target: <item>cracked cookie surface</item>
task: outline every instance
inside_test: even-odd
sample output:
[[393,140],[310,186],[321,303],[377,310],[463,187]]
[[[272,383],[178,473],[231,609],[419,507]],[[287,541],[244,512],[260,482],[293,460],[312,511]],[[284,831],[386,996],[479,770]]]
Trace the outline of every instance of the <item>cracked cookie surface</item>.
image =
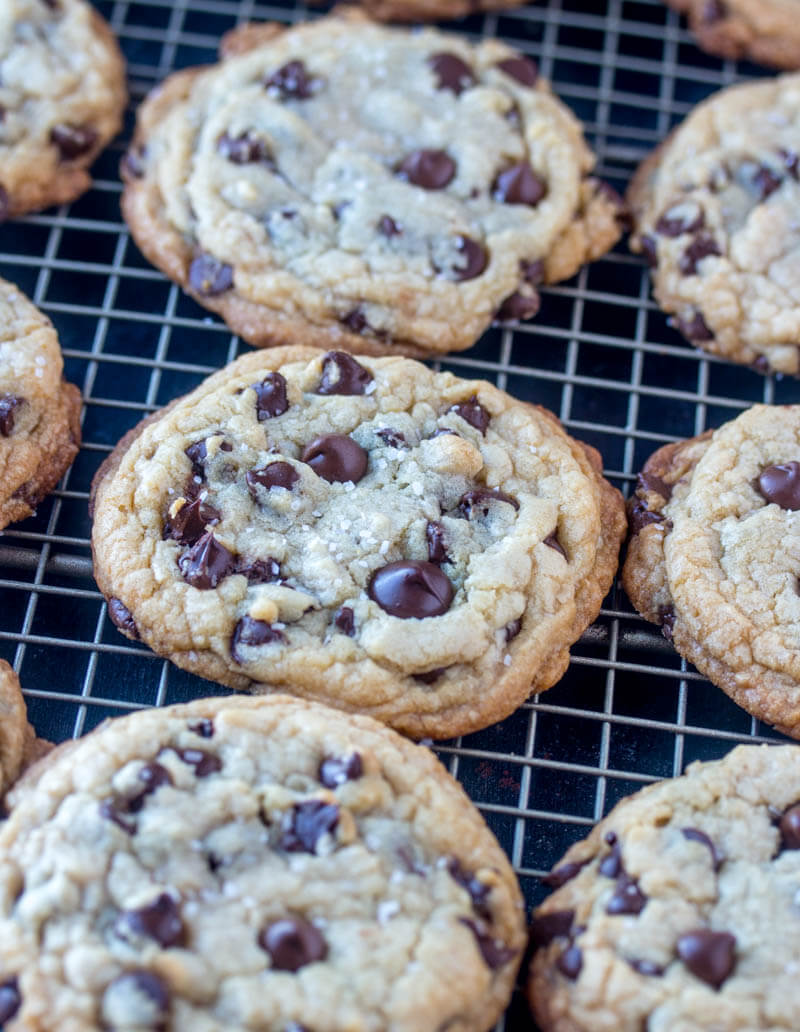
[[800,737],[800,504],[800,406],[757,405],[716,431],[660,449],[649,459],[640,475],[630,512],[631,538],[621,579],[635,607],[649,620],[659,624],[678,651],[750,713],[794,737]]
[[51,323],[13,284],[0,280],[0,528],[31,515],[40,501],[50,493],[73,460],[79,448],[81,396],[77,388],[62,379],[63,362],[56,332]]
[[138,244],[149,259],[252,344],[320,344],[371,354],[445,352],[469,347],[494,318],[526,318],[538,309],[537,285],[569,277],[584,262],[605,252],[618,239],[621,202],[611,189],[590,175],[594,162],[575,117],[550,92],[531,61],[496,40],[472,46],[463,39],[430,29],[414,32],[380,26],[354,12],[285,30],[275,25],[245,25],[223,41],[224,59],[217,67],[180,71],[160,86],[140,108],[136,136],[123,165],[123,211]]
[[800,369],[800,294],[796,288],[800,257],[800,240],[793,215],[800,200],[800,75],[785,75],[774,79],[727,88],[698,106],[639,169],[627,194],[636,223],[631,248],[644,254],[653,269],[653,289],[661,308],[674,315],[673,324],[694,346],[762,371],[797,374]]
[[105,724],[91,735],[55,750],[17,800],[0,833],[0,1014],[6,1032],[92,1032],[98,1030],[201,1032],[384,1032],[486,1031],[508,1002],[525,941],[522,901],[513,871],[500,847],[463,791],[430,752],[372,721],[285,697],[207,699],[183,706],[143,711]]
[[602,478],[599,454],[567,436],[552,414],[516,400],[484,381],[464,380],[403,358],[375,358],[295,347],[247,354],[126,436],[96,476],[93,539],[96,578],[117,627],[189,670],[239,689],[285,690],[377,717],[415,736],[447,737],[493,723],[560,678],[568,663],[568,648],[595,617],[614,574],[625,521],[621,495]]
[[0,14],[0,220],[73,200],[90,187],[89,166],[119,129],[127,98],[124,61],[110,29],[91,5],[81,0],[6,0]]
[[796,1028],[800,994],[795,960],[800,942],[797,895],[800,872],[800,749],[796,746],[739,746],[722,761],[691,765],[684,776],[646,788],[618,804],[587,839],[574,845],[546,879],[556,890],[534,914],[532,929],[534,952],[530,973],[529,998],[543,1032],[675,1032],[777,1032]]
[[744,58],[785,69],[800,68],[800,25],[798,25],[796,0],[665,0],[672,7],[688,16],[692,30],[702,48],[722,57],[734,59]]

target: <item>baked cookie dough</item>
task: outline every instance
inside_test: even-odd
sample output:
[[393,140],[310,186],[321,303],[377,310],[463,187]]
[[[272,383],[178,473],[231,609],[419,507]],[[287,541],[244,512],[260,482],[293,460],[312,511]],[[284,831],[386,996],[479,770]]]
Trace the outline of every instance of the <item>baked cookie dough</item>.
[[9,664],[0,659],[0,797],[17,778],[26,763],[26,759],[32,758],[33,746],[36,739],[35,733],[28,723],[26,706],[22,695],[18,678]]
[[618,804],[585,840],[572,847],[546,880],[557,889],[534,914],[532,929],[534,952],[528,992],[536,1018],[544,1032],[758,1032],[796,1030],[800,991],[794,959],[800,949],[797,891],[800,874],[800,747],[739,746],[722,761],[691,765],[684,776],[646,788]]
[[50,321],[12,284],[0,279],[0,528],[31,515],[40,501],[50,493],[79,450],[81,395],[76,387],[63,381],[63,362],[56,332]]
[[746,58],[768,65],[789,69],[800,68],[800,26],[798,22],[796,0],[665,0],[671,7],[688,16],[691,28],[701,48],[719,56],[733,59]]
[[486,11],[505,10],[523,5],[527,0],[359,0],[355,0],[356,6],[360,6],[371,17],[381,21],[437,21],[460,18],[481,13]]
[[134,142],[123,164],[123,213],[143,254],[202,304],[222,315],[232,329],[254,345],[308,344],[375,354],[448,352],[469,347],[494,319],[527,318],[538,310],[538,284],[568,278],[585,262],[606,252],[619,237],[620,197],[590,174],[595,162],[574,116],[552,95],[531,61],[494,39],[471,46],[465,39],[429,29],[413,32],[382,27],[353,11],[284,30],[278,25],[246,25],[224,39],[222,64],[177,72],[153,92],[140,109]]
[[372,359],[290,346],[245,355],[124,437],[95,478],[93,549],[96,581],[109,602],[109,615],[120,630],[195,673],[238,689],[286,691],[376,717],[413,736],[448,737],[486,726],[509,714],[529,696],[552,685],[567,669],[569,647],[596,616],[614,575],[625,521],[621,495],[602,478],[599,454],[567,436],[551,413],[515,400],[485,381],[464,380],[400,357]]
[[800,75],[784,75],[770,80],[729,87],[698,106],[639,169],[627,194],[636,224],[631,249],[643,253],[652,267],[654,293],[662,309],[673,314],[673,325],[697,347],[762,371],[798,374],[800,367],[800,293],[797,288],[800,265],[800,236],[796,229],[795,211],[800,203]]
[[778,406],[757,405],[714,432],[661,448],[644,464],[630,508],[631,537],[621,581],[633,603],[645,618],[660,625],[677,650],[748,712],[794,737],[800,737],[800,483],[800,405]]
[[97,731],[50,754],[0,829],[0,1016],[5,1032],[156,1032],[302,1032],[441,1032],[484,1032],[496,1021],[509,999],[525,941],[523,903],[512,868],[473,804],[430,752],[372,721],[285,697],[239,697],[143,711],[104,724]]
[[95,9],[84,0],[3,0],[0,15],[0,220],[76,199],[92,185],[88,169],[102,149],[119,130],[127,98],[124,62],[113,34]]

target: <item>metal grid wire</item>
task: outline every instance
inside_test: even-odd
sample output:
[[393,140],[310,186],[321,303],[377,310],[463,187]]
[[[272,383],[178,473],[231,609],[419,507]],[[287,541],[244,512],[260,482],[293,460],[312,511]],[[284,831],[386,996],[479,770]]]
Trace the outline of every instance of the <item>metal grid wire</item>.
[[[195,385],[246,347],[141,258],[118,214],[120,141],[98,160],[94,189],[76,203],[0,227],[0,274],[19,284],[52,318],[60,332],[68,379],[82,387],[84,446],[60,488],[32,518],[0,535],[0,653],[19,671],[37,732],[53,741],[81,735],[103,719],[142,706],[168,704],[222,691],[123,639],[111,624],[91,575],[87,497],[92,474],[119,437],[142,417]],[[743,712],[678,657],[657,631],[634,613],[620,588],[614,588],[597,621],[574,648],[570,668],[560,684],[495,727],[436,748],[470,793],[513,861],[530,904],[544,896],[538,878],[622,796],[657,778],[679,774],[690,760],[720,757],[738,742],[781,738]],[[441,363],[461,375],[487,377],[519,398],[544,404],[558,414],[570,432],[601,449],[608,476],[628,493],[641,463],[662,443],[719,425],[753,402],[800,402],[800,383],[767,377],[698,353],[671,330],[651,299],[648,274],[624,244],[565,284],[544,290],[541,314],[525,326],[490,330],[473,349]],[[603,176],[623,190],[636,163],[701,99],[726,84],[764,71],[707,57],[696,48],[681,21],[658,0],[540,0],[517,10],[470,17],[447,27],[473,38],[496,34],[535,58],[560,95],[584,122]],[[173,69],[214,60],[217,38],[236,23],[253,18],[291,22],[321,13],[290,1],[272,4],[241,0],[115,0],[95,4],[115,29],[127,58],[134,102]],[[514,1000],[505,1029],[531,1028],[522,1000]]]

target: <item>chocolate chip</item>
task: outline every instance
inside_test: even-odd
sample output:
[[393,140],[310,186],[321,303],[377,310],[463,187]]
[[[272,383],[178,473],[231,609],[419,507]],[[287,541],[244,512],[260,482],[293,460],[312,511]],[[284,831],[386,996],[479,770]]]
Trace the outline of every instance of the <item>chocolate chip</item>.
[[460,917],[459,921],[470,929],[474,936],[479,950],[487,966],[493,970],[498,970],[514,958],[517,954],[516,950],[508,947],[501,941],[493,937],[481,923],[476,922],[469,918]]
[[691,203],[681,203],[669,208],[658,220],[655,226],[656,232],[668,237],[677,237],[683,234],[696,232],[704,226],[705,220],[704,210],[698,205]]
[[647,960],[641,960],[633,959],[628,961],[629,966],[638,973],[647,976],[659,976],[663,975],[665,968]]
[[800,509],[800,463],[795,460],[784,464],[774,465],[765,468],[758,477],[756,484],[757,489],[767,502],[776,504],[782,509],[792,511]]
[[0,435],[8,437],[13,432],[15,424],[15,410],[24,403],[24,398],[9,394],[5,394],[0,397]]
[[152,902],[141,908],[125,912],[122,916],[120,923],[139,935],[146,936],[156,941],[164,948],[186,945],[187,937],[179,906],[170,895],[163,893]]
[[363,763],[360,754],[355,751],[346,756],[340,756],[330,755],[325,757],[320,764],[318,774],[320,782],[329,789],[334,789],[349,781],[359,779],[363,774]]
[[541,305],[541,299],[539,294],[534,288],[526,292],[516,291],[503,301],[496,314],[496,320],[501,322],[528,319],[537,314]]
[[196,778],[203,778],[222,769],[222,761],[216,754],[194,748],[177,749],[176,751],[181,760],[194,768]]
[[294,972],[313,962],[322,960],[327,956],[328,948],[324,939],[316,927],[301,917],[297,916],[282,919],[272,923],[262,930],[258,937],[259,945],[271,956],[273,969]]
[[657,493],[667,501],[671,498],[673,488],[660,477],[652,473],[643,471],[637,474],[636,492]]
[[216,525],[221,519],[221,513],[213,506],[203,501],[198,497],[193,501],[184,503],[173,516],[168,516],[164,526],[163,535],[164,539],[173,539],[183,545],[194,545],[206,531],[206,525]]
[[499,502],[510,504],[515,510],[519,510],[520,506],[517,499],[498,489],[476,488],[465,493],[459,501],[458,508],[466,519],[473,519],[473,510],[478,510],[477,515],[488,516],[492,502]]
[[260,584],[281,582],[281,570],[279,562],[273,557],[269,556],[264,559],[257,559],[253,560],[240,557],[237,561],[234,573],[244,575],[250,583]]
[[192,471],[194,475],[203,479],[205,478],[205,461],[207,457],[207,448],[206,439],[202,439],[188,446],[184,449],[184,453],[190,460],[192,464]]
[[445,613],[450,607],[454,593],[453,585],[439,567],[427,562],[415,560],[400,560],[389,564],[375,571],[370,580],[368,588],[369,597],[390,615],[403,619],[433,617]]
[[264,87],[276,94],[282,99],[309,99],[318,87],[319,81],[310,76],[306,67],[301,60],[292,60],[281,67],[264,81]]
[[190,550],[179,557],[178,564],[184,579],[190,585],[201,590],[215,589],[219,582],[233,572],[235,567],[235,556],[213,536],[213,532],[207,532],[200,537]]
[[323,357],[321,380],[315,392],[320,395],[363,395],[373,381],[372,373],[348,354],[340,351],[330,351]]
[[520,162],[509,167],[498,174],[493,185],[493,197],[499,202],[521,204],[532,206],[536,205],[546,194],[546,185],[533,171],[527,162]]
[[10,197],[5,187],[0,184],[0,222],[3,222],[7,220],[11,211],[11,202]]
[[[137,1029],[150,1028],[159,1032],[166,1032],[166,1020],[171,1004],[171,995],[167,983],[153,972],[143,969],[139,969],[125,972],[112,981],[107,988],[106,993],[113,993],[127,1002],[134,995],[145,998],[147,1003],[142,1005],[147,1011],[147,1016],[143,1021],[141,1015],[137,1013],[134,1020]],[[133,1015],[125,1014],[132,1019]]]
[[412,679],[420,683],[427,685],[435,684],[444,673],[448,667],[439,667],[431,670],[418,673],[411,675]]
[[160,763],[152,762],[143,766],[136,777],[144,785],[143,789],[129,797],[116,796],[101,802],[99,809],[101,816],[111,821],[128,834],[133,834],[136,830],[136,823],[132,815],[141,811],[146,797],[156,791],[161,785],[172,784],[172,778],[168,771]]
[[360,333],[368,327],[368,323],[366,318],[360,308],[355,308],[340,318],[340,321],[350,329],[353,333]]
[[137,777],[140,782],[145,786],[143,790],[129,801],[130,810],[137,813],[142,807],[144,798],[154,792],[163,785],[172,785],[173,781],[170,772],[161,764],[154,761],[144,765],[139,771]]
[[22,1003],[22,998],[19,990],[17,977],[15,976],[0,983],[0,1022],[8,1020],[16,1015]]
[[264,163],[275,169],[273,157],[265,141],[249,132],[242,133],[237,137],[231,137],[226,131],[219,139],[217,143],[217,149],[221,156],[235,164]]
[[[477,395],[473,395],[464,402],[457,403],[447,411],[455,413],[472,426],[480,431],[484,436],[491,420],[490,412],[477,401]],[[448,428],[442,428],[438,433],[445,432]]]
[[553,911],[533,917],[530,930],[531,942],[534,950],[546,947],[558,938],[566,938],[570,937],[576,911],[569,909]]
[[444,541],[444,527],[439,521],[428,521],[426,528],[426,537],[428,549],[428,558],[429,562],[439,565],[452,562],[447,552]]
[[456,170],[456,165],[452,158],[443,150],[424,149],[415,151],[406,156],[397,168],[398,176],[413,184],[429,190],[440,189],[448,185],[454,177]]
[[279,642],[285,642],[286,638],[282,631],[273,627],[268,623],[245,615],[236,624],[231,640],[230,650],[232,659],[238,664],[242,664],[243,660],[238,650],[238,646],[257,646]]
[[565,863],[555,868],[547,875],[542,878],[542,883],[552,888],[558,888],[565,884],[577,876],[583,867],[590,863],[592,858],[588,858],[579,862],[573,861]]
[[667,641],[672,641],[676,616],[673,606],[664,606],[659,608],[658,615],[662,634]]
[[570,945],[556,960],[556,966],[563,975],[573,981],[577,979],[582,969],[583,962],[581,949],[574,945]]
[[233,269],[231,265],[220,261],[208,253],[200,253],[190,264],[188,277],[191,288],[204,297],[216,296],[230,289],[233,284]]
[[337,805],[318,800],[309,800],[294,805],[284,824],[279,847],[288,852],[305,852],[314,854],[319,840],[327,835],[332,835],[339,823],[339,809]]
[[762,202],[781,186],[783,180],[765,165],[759,165],[752,176],[752,181],[754,188],[759,192]]
[[510,77],[522,85],[529,87],[533,87],[536,83],[538,78],[538,68],[535,62],[523,56],[518,56],[505,59],[496,63],[496,67],[503,71]]
[[542,284],[545,278],[545,270],[544,261],[539,258],[534,260],[521,260],[519,264],[520,272],[523,280],[531,286],[536,287]]
[[99,810],[100,816],[114,823],[122,830],[128,834],[133,834],[136,829],[136,822],[129,814],[128,801],[122,798],[113,798],[104,800],[100,803]]
[[388,446],[397,449],[402,449],[409,448],[405,436],[400,432],[388,427],[376,430],[376,436],[380,437]]
[[716,932],[709,929],[699,929],[679,937],[677,944],[677,954],[691,972],[698,978],[717,989],[723,984],[733,971],[735,964],[736,938],[729,932]]
[[290,491],[293,486],[300,478],[295,468],[290,464],[284,461],[275,461],[266,466],[248,471],[245,478],[249,491],[254,498],[258,498],[257,487],[260,485],[268,491],[273,488],[282,488]]
[[279,416],[286,412],[290,407],[287,397],[287,384],[285,379],[279,372],[271,372],[259,383],[250,385],[255,389],[257,397],[256,404],[257,419],[262,421]]
[[504,629],[506,642],[513,640],[520,632],[522,624],[521,618],[516,618],[505,625]]
[[633,536],[637,535],[648,524],[660,522],[664,522],[664,516],[659,513],[650,511],[645,500],[641,499],[635,501],[630,510],[630,529]]
[[657,244],[654,238],[648,235],[642,235],[639,239],[639,244],[641,252],[650,268],[654,268],[658,265],[657,248]]
[[617,881],[615,889],[606,906],[606,913],[611,915],[630,914],[638,914],[646,905],[648,898],[639,888],[637,882],[626,874],[621,874]]
[[800,849],[800,804],[795,804],[784,812],[780,819],[779,828],[782,838],[782,848],[791,850]]
[[679,316],[674,317],[668,321],[671,326],[679,331],[690,341],[706,341],[714,339],[714,334],[707,325],[701,313],[697,311],[690,318],[686,318]]
[[722,0],[706,0],[700,14],[700,24],[705,25],[712,24],[725,18],[727,14],[727,9]]
[[698,263],[707,257],[722,254],[715,239],[707,234],[698,234],[686,248],[680,258],[678,263],[680,271],[685,275],[696,275]]
[[437,78],[437,89],[449,89],[457,96],[475,83],[475,77],[469,65],[454,53],[441,52],[429,56],[428,63]]
[[201,718],[203,719],[189,725],[189,730],[206,740],[214,736],[214,725],[212,720],[207,718]]
[[367,452],[349,436],[341,434],[326,434],[316,438],[303,449],[300,460],[310,466],[317,475],[329,482],[359,482],[367,472],[368,458]]
[[379,232],[384,236],[388,238],[402,234],[402,228],[393,218],[388,215],[382,215],[377,226]]
[[89,153],[94,147],[98,140],[98,133],[92,128],[88,126],[73,126],[66,124],[60,124],[53,127],[50,132],[50,141],[59,149],[61,160],[69,161]]
[[789,174],[796,180],[800,177],[800,156],[796,151],[780,148],[778,153]]
[[624,872],[621,855],[621,848],[616,834],[612,831],[605,834],[605,841],[611,848],[611,852],[605,856],[598,866],[598,872],[603,875],[610,878],[616,878]]
[[[718,850],[710,837],[704,832],[699,829],[691,827],[681,829],[682,834],[687,840],[696,841],[705,846],[711,853],[713,868],[715,872],[719,870],[725,858]],[[800,847],[800,839],[798,839],[798,847]],[[800,830],[800,822],[797,830]]]
[[139,634],[137,626],[130,611],[127,608],[118,598],[112,597],[107,600],[107,606],[109,617],[114,625],[121,631],[135,640],[139,640]]
[[463,262],[457,265],[453,265],[447,272],[448,276],[458,282],[467,281],[477,277],[485,270],[488,260],[488,254],[482,244],[469,237],[461,235],[456,238],[456,249],[459,255],[463,257]]
[[352,608],[347,606],[342,606],[335,614],[333,622],[335,627],[342,633],[353,638],[355,631],[354,614]]
[[553,532],[543,539],[543,544],[558,552],[566,561],[567,555],[565,550],[561,544],[558,535],[558,527]]
[[487,920],[492,917],[488,906],[488,898],[491,890],[491,886],[477,878],[474,873],[464,869],[456,856],[448,858],[447,865],[447,870],[455,882],[468,892],[473,908],[476,912]]

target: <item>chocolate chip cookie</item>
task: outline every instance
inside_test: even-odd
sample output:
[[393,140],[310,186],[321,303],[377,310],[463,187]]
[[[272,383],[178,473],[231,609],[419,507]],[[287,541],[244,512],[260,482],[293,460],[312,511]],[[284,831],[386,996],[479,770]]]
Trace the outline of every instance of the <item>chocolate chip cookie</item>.
[[496,1021],[509,999],[526,937],[521,896],[511,865],[469,799],[430,752],[372,721],[277,695],[270,698],[215,698],[180,706],[142,711],[107,723],[84,739],[55,750],[17,800],[0,833],[0,1013],[6,1031],[117,1030],[339,1032],[352,1029],[433,1032],[446,1028],[483,1032]]
[[689,17],[690,25],[701,47],[714,54],[731,59],[747,58],[765,64],[787,69],[800,68],[800,25],[798,25],[796,0],[665,0],[669,5]]
[[86,0],[5,0],[0,11],[0,220],[76,199],[90,187],[89,166],[120,128],[127,97],[123,57],[107,24]]
[[439,21],[459,18],[485,11],[504,10],[522,5],[526,0],[357,0],[360,6],[373,18],[383,21]]
[[630,509],[631,536],[622,582],[635,607],[649,620],[658,624],[680,653],[749,712],[795,738],[800,735],[800,504],[800,406],[755,406],[715,432],[660,448],[644,465]]
[[800,947],[797,894],[800,871],[800,750],[795,744],[777,747],[740,746],[719,762],[691,764],[685,776],[646,788],[618,804],[584,841],[574,845],[546,879],[556,890],[534,914],[532,929],[534,952],[528,993],[542,1032],[628,1032],[680,1030],[684,1032],[777,1032],[796,1028],[800,991],[794,959]]
[[486,382],[464,380],[400,357],[372,359],[294,346],[246,355],[125,437],[95,477],[93,544],[96,578],[117,628],[200,675],[240,689],[283,690],[377,717],[414,736],[448,737],[491,724],[558,679],[567,667],[569,647],[597,614],[614,575],[625,520],[621,495],[602,478],[598,453],[568,437],[552,414],[516,400]]
[[40,501],[51,492],[76,455],[80,444],[80,391],[62,379],[63,362],[56,332],[51,323],[13,284],[0,280],[0,528],[31,515]]
[[537,312],[539,285],[571,276],[582,263],[604,253],[619,238],[620,197],[590,174],[594,163],[575,118],[539,78],[535,64],[496,40],[476,45],[431,29],[414,32],[377,26],[355,11],[286,30],[274,25],[245,26],[226,38],[221,65],[178,72],[161,85],[141,107],[133,146],[123,163],[123,212],[144,255],[252,344],[298,343],[376,354],[446,352],[469,347],[494,319],[521,319]]
[[795,289],[800,251],[796,234],[794,213],[800,201],[800,76],[785,76],[722,90],[695,109],[638,171],[628,193],[637,228],[631,240],[632,249],[643,253],[652,267],[655,296],[663,309],[673,314],[673,325],[698,347],[765,372],[799,373],[800,367],[800,304]]

